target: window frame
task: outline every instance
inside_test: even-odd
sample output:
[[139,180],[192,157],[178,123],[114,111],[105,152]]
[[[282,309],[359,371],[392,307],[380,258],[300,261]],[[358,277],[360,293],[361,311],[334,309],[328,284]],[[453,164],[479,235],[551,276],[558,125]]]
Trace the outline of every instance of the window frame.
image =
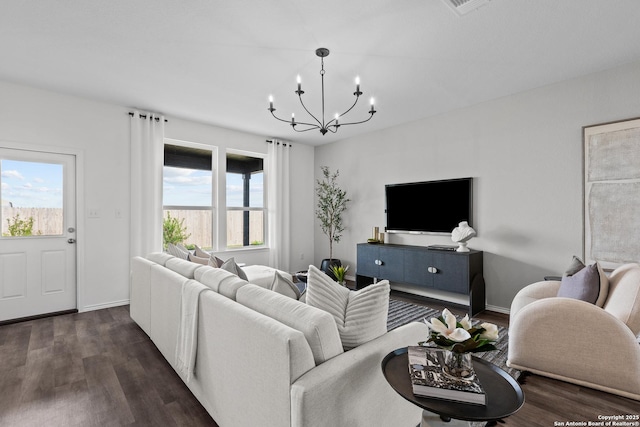
[[163,203],[162,207],[164,220],[164,212],[168,210],[209,210],[211,213],[211,251],[216,252],[219,248],[219,242],[218,223],[219,221],[218,216],[219,210],[217,204],[218,185],[220,178],[217,173],[218,169],[218,147],[205,144],[189,142],[187,141],[165,138],[163,142],[163,161],[162,190],[164,196],[164,167],[165,169],[164,155],[164,147],[167,145],[197,149],[211,152],[211,198],[209,206],[187,205],[165,205],[163,195]]
[[[225,215],[221,217],[221,223],[224,216],[224,236],[221,232],[221,238],[224,238],[224,248],[228,251],[241,251],[261,249],[265,249],[269,247],[268,236],[268,229],[267,182],[268,178],[266,169],[267,159],[266,153],[260,153],[243,150],[231,149],[227,149],[224,158],[224,205]],[[263,181],[262,198],[262,207],[241,206],[228,206],[227,199],[227,178],[229,173],[233,173],[227,170],[227,160],[229,154],[261,159],[263,163],[262,168]],[[246,212],[262,212],[263,218],[263,243],[260,245],[251,245],[250,242],[248,246],[234,247],[230,246],[227,238],[228,228],[228,213],[237,211]]]

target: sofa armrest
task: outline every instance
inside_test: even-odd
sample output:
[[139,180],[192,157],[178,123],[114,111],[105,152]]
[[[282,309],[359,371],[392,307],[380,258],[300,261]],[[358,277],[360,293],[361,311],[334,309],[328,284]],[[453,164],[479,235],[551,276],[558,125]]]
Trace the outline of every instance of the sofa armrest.
[[361,426],[414,426],[420,422],[422,410],[404,399],[392,389],[385,379],[381,369],[381,362],[388,353],[398,348],[414,345],[428,337],[428,328],[425,323],[413,322],[388,332],[384,335],[335,357],[318,366],[297,379],[291,388],[292,427],[303,427],[338,425]]
[[546,298],[556,297],[562,281],[549,280],[545,280],[528,285],[523,288],[517,293],[512,302],[510,310],[510,315],[512,318],[525,306],[535,301]]
[[574,299],[554,297],[538,300],[523,307],[511,321],[509,331],[509,366],[561,379],[599,389],[636,398],[640,397],[640,346],[631,330],[619,320],[601,308],[589,303]]

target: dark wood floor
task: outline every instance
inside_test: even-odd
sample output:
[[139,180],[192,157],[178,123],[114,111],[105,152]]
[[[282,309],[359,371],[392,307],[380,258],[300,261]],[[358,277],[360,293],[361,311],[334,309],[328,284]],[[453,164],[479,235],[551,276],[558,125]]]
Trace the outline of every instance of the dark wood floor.
[[76,314],[70,314],[8,325],[0,327],[0,426],[22,427],[161,426],[217,426],[141,329],[129,317],[128,306]]
[[[113,426],[218,426],[185,386],[142,330],[130,319],[127,306],[76,314],[71,314],[0,326],[0,426],[22,427]],[[527,402],[518,413],[504,420],[504,426],[525,427],[552,427],[556,421],[596,421],[598,415],[638,414],[639,402],[533,375],[527,375],[523,386]],[[498,313],[482,313],[478,318],[508,327],[508,316]],[[421,302],[396,293],[393,297]]]

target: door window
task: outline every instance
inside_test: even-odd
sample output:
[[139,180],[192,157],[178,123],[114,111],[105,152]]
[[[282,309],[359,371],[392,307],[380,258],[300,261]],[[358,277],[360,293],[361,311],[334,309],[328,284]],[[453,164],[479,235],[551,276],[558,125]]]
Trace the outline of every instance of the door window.
[[1,217],[2,223],[2,238],[44,236],[59,236],[64,234],[63,187],[63,165],[59,164],[1,159],[0,164],[0,193],[2,205]]

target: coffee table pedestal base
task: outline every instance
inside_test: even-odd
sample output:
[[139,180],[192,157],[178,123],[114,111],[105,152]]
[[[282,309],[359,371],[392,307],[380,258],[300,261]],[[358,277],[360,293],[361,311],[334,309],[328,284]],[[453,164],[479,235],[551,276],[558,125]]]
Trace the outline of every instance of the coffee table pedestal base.
[[421,422],[420,427],[469,427],[470,423],[467,421],[459,420],[455,419],[451,419],[447,422],[442,420],[438,414],[433,413],[426,410],[423,410],[422,418]]

